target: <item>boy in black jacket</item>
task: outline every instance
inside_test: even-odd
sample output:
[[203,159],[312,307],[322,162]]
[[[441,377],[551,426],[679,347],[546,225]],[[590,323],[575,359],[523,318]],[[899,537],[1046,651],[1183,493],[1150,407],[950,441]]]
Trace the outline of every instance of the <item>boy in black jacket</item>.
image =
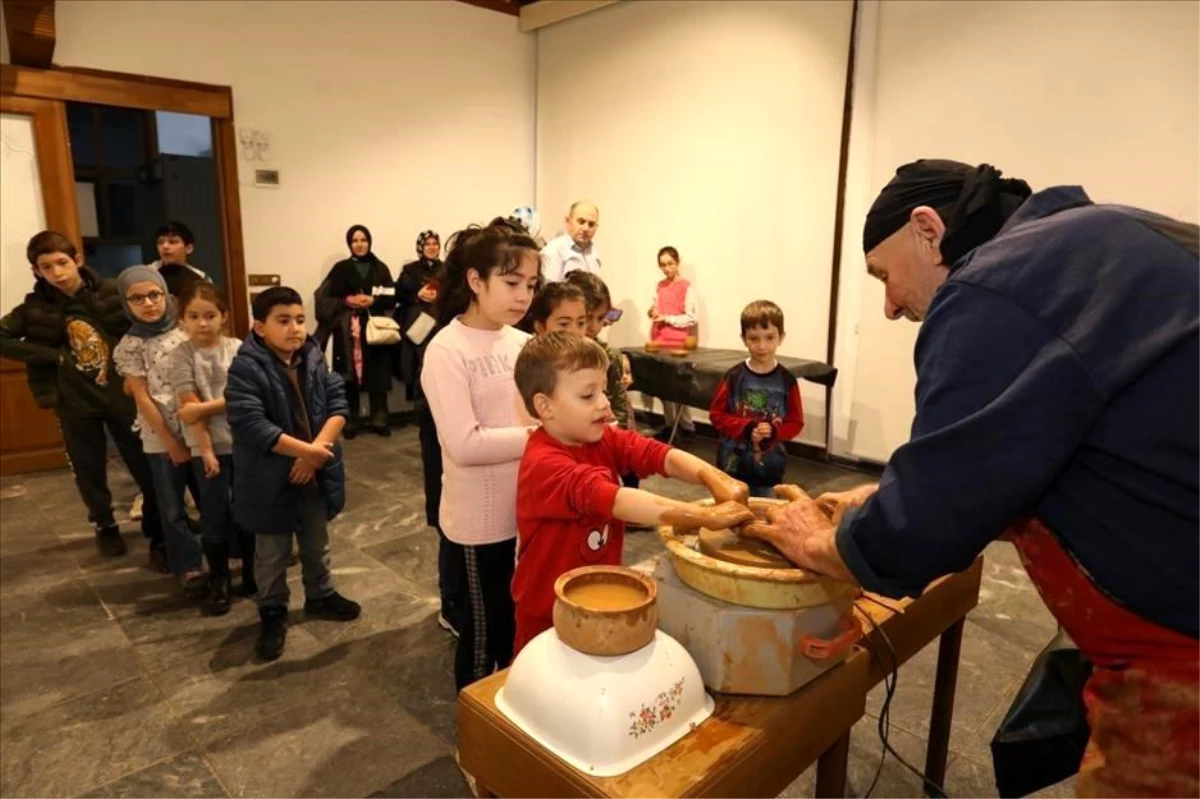
[[293,531],[297,536],[306,598],[304,610],[308,616],[349,622],[360,615],[361,606],[335,592],[331,571],[327,525],[345,505],[345,474],[339,439],[349,411],[342,379],[328,371],[323,354],[314,339],[306,334],[304,308],[299,294],[289,287],[273,287],[256,296],[252,304],[253,328],[230,365],[225,395],[227,416],[233,436],[234,516],[239,527],[255,535],[255,576],[261,624],[257,653],[266,662],[279,658],[285,645],[289,594],[286,579]]
[[45,230],[30,238],[26,252],[36,283],[23,302],[0,320],[0,355],[26,363],[28,384],[39,407],[53,409],[58,418],[79,493],[88,510],[101,556],[121,556],[127,551],[114,517],[106,470],[107,460],[106,427],[145,498],[141,529],[151,543],[151,564],[160,570],[165,567],[165,552],[149,468],[138,436],[132,431],[136,410],[113,366],[112,349],[129,327],[115,282],[86,267],[71,240],[54,230]]

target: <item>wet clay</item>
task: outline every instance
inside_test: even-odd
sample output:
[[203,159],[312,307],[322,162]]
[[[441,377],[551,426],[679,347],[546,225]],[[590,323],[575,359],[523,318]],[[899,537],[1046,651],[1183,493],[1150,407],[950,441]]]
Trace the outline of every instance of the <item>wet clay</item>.
[[715,531],[701,528],[698,535],[698,545],[701,553],[720,560],[741,565],[763,568],[772,568],[791,569],[796,567],[772,545],[759,539],[742,538],[731,530]]
[[642,604],[648,599],[646,592],[632,585],[619,582],[588,582],[576,585],[570,585],[565,592],[567,599],[580,606],[596,610],[626,610]]

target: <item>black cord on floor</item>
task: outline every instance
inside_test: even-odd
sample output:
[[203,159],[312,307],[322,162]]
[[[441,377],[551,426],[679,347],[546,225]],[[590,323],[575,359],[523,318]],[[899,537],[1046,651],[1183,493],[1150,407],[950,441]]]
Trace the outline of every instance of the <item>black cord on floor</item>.
[[[941,786],[927,778],[925,774],[911,764],[893,748],[889,741],[890,725],[890,708],[897,686],[899,661],[894,647],[886,634],[868,613],[859,609],[874,632],[878,633],[888,652],[891,668],[884,678],[885,696],[878,719],[877,729],[883,748],[874,777],[864,797],[870,797],[878,783],[887,755],[891,754],[898,762],[921,780],[923,788],[927,788],[935,799],[947,799],[947,794]],[[870,636],[864,636],[863,640],[879,662],[887,669],[887,665],[881,656]]]

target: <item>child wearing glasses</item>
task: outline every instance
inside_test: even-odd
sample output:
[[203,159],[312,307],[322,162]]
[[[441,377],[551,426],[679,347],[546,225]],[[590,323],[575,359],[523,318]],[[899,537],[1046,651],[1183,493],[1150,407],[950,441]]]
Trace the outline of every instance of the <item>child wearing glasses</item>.
[[138,420],[143,447],[150,465],[154,491],[165,536],[168,567],[179,578],[185,594],[196,599],[207,593],[207,576],[202,567],[201,550],[188,524],[184,496],[191,464],[191,453],[184,440],[183,427],[177,413],[177,391],[170,381],[169,362],[172,352],[189,337],[177,324],[177,307],[161,273],[149,267],[135,266],[123,271],[117,278],[120,300],[131,323],[128,331],[115,349],[113,360],[137,406]]

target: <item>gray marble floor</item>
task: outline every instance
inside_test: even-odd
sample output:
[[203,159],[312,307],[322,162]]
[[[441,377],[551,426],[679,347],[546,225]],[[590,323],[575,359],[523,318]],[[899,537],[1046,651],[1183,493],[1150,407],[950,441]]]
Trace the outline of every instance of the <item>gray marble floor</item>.
[[[284,657],[268,666],[252,661],[257,616],[251,601],[240,599],[225,618],[208,619],[182,597],[169,578],[146,571],[146,546],[127,523],[128,556],[113,560],[98,557],[84,510],[66,470],[0,480],[0,796],[180,797],[221,796],[467,796],[467,788],[454,762],[453,640],[436,626],[436,535],[424,525],[419,450],[411,427],[386,440],[368,436],[347,443],[349,509],[331,526],[335,574],[340,591],[364,604],[364,616],[352,624],[306,621],[295,611]],[[1053,633],[1053,624],[1008,545],[996,544],[988,552],[981,604],[967,622],[946,789],[954,796],[994,796],[988,743],[1036,652]],[[928,648],[902,669],[892,709],[891,743],[911,762],[922,763],[936,647]],[[873,717],[855,727],[849,773],[853,791],[865,791],[881,755]],[[815,492],[851,487],[868,477],[842,467],[796,460],[788,477]],[[875,795],[919,796],[919,781],[889,758]],[[650,532],[630,534],[625,558],[632,563],[656,553],[661,545]],[[127,475],[114,464],[110,477],[123,517],[135,492]],[[646,487],[684,498],[702,493],[654,479]],[[786,796],[812,795],[811,771],[787,789]],[[304,600],[298,573],[292,575],[294,612]],[[694,443],[697,453],[710,458],[712,443]],[[877,714],[883,694],[877,690],[868,709]],[[1068,795],[1071,786],[1063,784],[1046,795]]]

